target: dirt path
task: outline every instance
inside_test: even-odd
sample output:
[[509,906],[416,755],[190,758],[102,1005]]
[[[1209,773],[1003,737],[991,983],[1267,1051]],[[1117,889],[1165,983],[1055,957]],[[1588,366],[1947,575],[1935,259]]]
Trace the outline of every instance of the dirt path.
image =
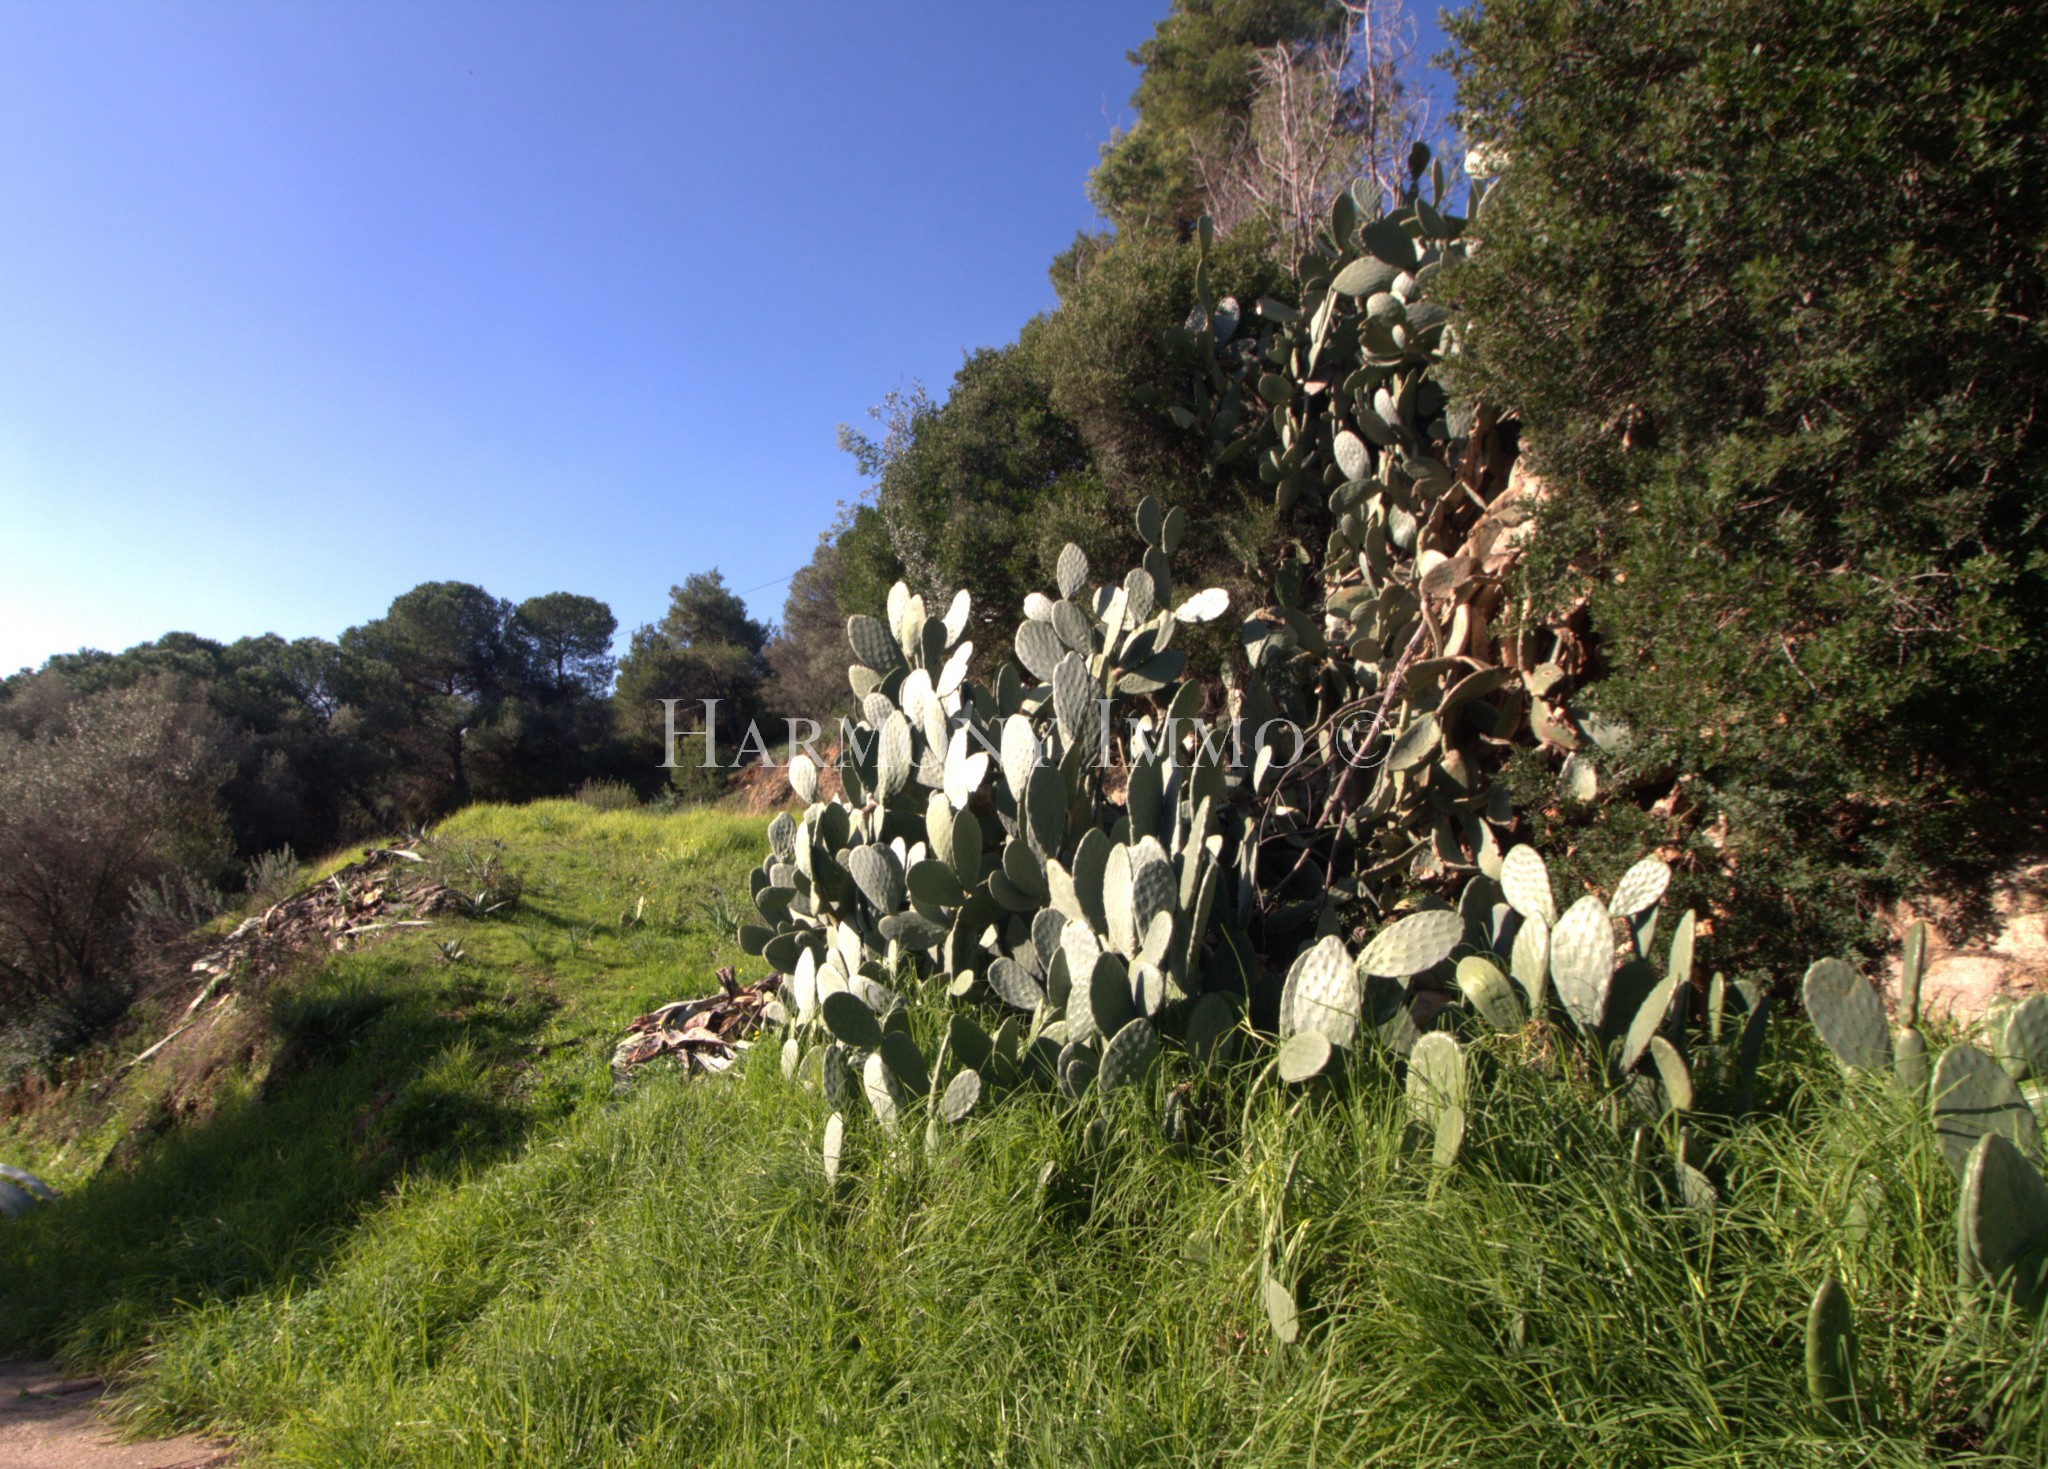
[[0,1362],[0,1469],[210,1469],[232,1463],[227,1447],[189,1436],[147,1442],[121,1443],[97,1411],[103,1388],[98,1379],[69,1379],[46,1361]]

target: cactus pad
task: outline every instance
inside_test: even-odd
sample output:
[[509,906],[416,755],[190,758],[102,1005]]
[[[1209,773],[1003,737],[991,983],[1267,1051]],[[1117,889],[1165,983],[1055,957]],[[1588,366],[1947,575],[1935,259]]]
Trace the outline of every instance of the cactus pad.
[[823,1167],[828,1184],[836,1185],[841,1167],[844,1136],[844,1116],[835,1110],[828,1119],[825,1126],[822,1147]]
[[1400,978],[1426,971],[1447,958],[1463,938],[1464,922],[1454,910],[1429,910],[1408,915],[1380,931],[1367,946],[1357,962],[1361,974]]
[[1613,971],[1616,945],[1612,923],[1605,905],[1590,895],[1580,899],[1558,920],[1550,940],[1550,968],[1561,1003],[1581,1030],[1594,1031],[1600,1024]]
[[1310,1029],[1296,1032],[1282,1043],[1277,1054],[1277,1069],[1282,1080],[1290,1084],[1299,1083],[1321,1073],[1327,1066],[1334,1052],[1329,1038],[1318,1030]]
[[1930,1088],[1935,1130],[1947,1161],[1960,1180],[1965,1173],[1972,1150],[1981,1136],[2000,1133],[2036,1162],[2041,1156],[2038,1122],[2013,1080],[1992,1058],[1972,1045],[1956,1045],[1948,1049],[1937,1062]]
[[1105,1092],[1139,1084],[1147,1077],[1157,1057],[1159,1048],[1157,1032],[1148,1020],[1136,1018],[1123,1025],[1108,1042],[1103,1051],[1100,1072],[1100,1088]]
[[1356,972],[1340,938],[1333,935],[1324,937],[1296,959],[1284,982],[1280,1005],[1280,1029],[1283,1039],[1307,1031],[1320,1032],[1332,1045],[1347,1046],[1353,1042],[1359,1022],[1359,992]]
[[2037,994],[2029,997],[2011,1011],[2003,1031],[2000,1048],[2000,1060],[2016,1081],[2032,1078],[2048,1080],[2048,994]]
[[1498,1031],[1511,1032],[1519,1030],[1525,1019],[1520,1002],[1508,977],[1491,960],[1475,955],[1459,960],[1456,972],[1457,982],[1466,999],[1488,1024]]
[[1877,992],[1857,971],[1840,959],[1827,958],[1810,965],[1802,983],[1802,999],[1816,1029],[1844,1069],[1875,1071],[1889,1066],[1891,1059],[1891,1039],[1883,1004]]
[[940,1102],[940,1114],[947,1123],[956,1124],[962,1121],[974,1110],[982,1095],[983,1082],[979,1072],[972,1068],[959,1071],[945,1089]]
[[2039,1172],[2004,1136],[1992,1132],[1979,1140],[1971,1151],[1964,1177],[1960,1221],[1968,1257],[1982,1279],[2011,1295],[2022,1310],[2033,1312],[2048,1304],[2048,1185]]
[[1671,878],[1670,868],[1660,859],[1652,856],[1643,858],[1630,867],[1616,885],[1608,906],[1615,916],[1630,917],[1660,902]]
[[876,1014],[861,997],[845,989],[825,995],[820,1008],[825,1025],[835,1038],[845,1045],[862,1050],[873,1050],[881,1045],[882,1029]]
[[1503,859],[1499,880],[1503,893],[1510,905],[1527,918],[1540,918],[1548,925],[1554,925],[1557,919],[1555,903],[1546,864],[1534,847],[1524,844],[1512,848]]
[[1830,1274],[1818,1289],[1810,1306],[1805,1335],[1805,1363],[1809,1395],[1813,1403],[1845,1423],[1853,1421],[1855,1412],[1857,1351],[1852,1308],[1846,1292],[1838,1280]]

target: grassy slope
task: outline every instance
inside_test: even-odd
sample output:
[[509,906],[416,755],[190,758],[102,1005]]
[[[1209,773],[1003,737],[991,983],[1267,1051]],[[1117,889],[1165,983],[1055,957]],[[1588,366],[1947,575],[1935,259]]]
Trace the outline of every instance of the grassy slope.
[[[460,928],[470,960],[446,970],[423,937],[329,964],[278,1012],[321,1043],[254,1103],[177,1134],[0,1245],[1,1339],[137,1360],[131,1402],[146,1422],[235,1428],[288,1464],[1131,1464],[1874,1464],[2044,1461],[2042,1334],[1976,1318],[1953,1331],[1952,1187],[1919,1119],[1877,1085],[1845,1088],[1787,1026],[1768,1060],[1778,1120],[1742,1131],[1713,1167],[1731,1203],[1711,1223],[1664,1206],[1630,1169],[1628,1146],[1565,1069],[1513,1066],[1506,1039],[1459,1172],[1438,1181],[1405,1149],[1397,1089],[1369,1060],[1341,1086],[1285,1095],[1236,1077],[1194,1155],[1176,1159],[1157,1141],[1157,1092],[1112,1106],[1105,1151],[1084,1155],[1079,1126],[1048,1098],[1017,1098],[924,1148],[893,1145],[856,1119],[842,1188],[827,1188],[817,1157],[823,1105],[765,1065],[719,1081],[652,1075],[615,1100],[603,1069],[611,1034],[642,1004],[699,987],[720,946],[698,907],[716,885],[740,893],[760,823],[722,817],[597,816],[563,805],[467,814],[454,831],[503,839],[535,880],[524,916]],[[1861,1424],[1832,1425],[1804,1405],[1800,1334],[1808,1298],[1829,1270],[1844,1277],[1858,1305],[1872,1405]],[[1308,1303],[1300,1345],[1276,1349],[1258,1304],[1260,1245],[1271,1239]],[[2002,1447],[1965,1419],[1999,1384],[2023,1409],[2005,1415]],[[649,929],[614,930],[641,890],[666,906]],[[1843,1221],[1859,1193],[1875,1222],[1860,1236]],[[1036,1182],[1050,1160],[1065,1182],[1041,1205]]]

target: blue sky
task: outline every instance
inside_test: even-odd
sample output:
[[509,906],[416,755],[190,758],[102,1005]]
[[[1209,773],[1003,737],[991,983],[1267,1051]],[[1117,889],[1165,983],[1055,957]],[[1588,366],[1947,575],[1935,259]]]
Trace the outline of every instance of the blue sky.
[[157,4],[14,0],[0,11],[0,672],[81,646],[117,648],[178,628],[224,639],[258,631],[332,636],[423,579],[465,579],[513,600],[558,588],[605,598],[628,627],[660,615],[670,583],[715,564],[766,618],[839,504],[863,488],[834,431],[913,378],[942,393],[965,348],[1004,341],[1053,299],[1044,266],[1093,217],[1082,183],[1136,81],[1124,53],[1150,33],[1165,0],[757,6],[591,3]]

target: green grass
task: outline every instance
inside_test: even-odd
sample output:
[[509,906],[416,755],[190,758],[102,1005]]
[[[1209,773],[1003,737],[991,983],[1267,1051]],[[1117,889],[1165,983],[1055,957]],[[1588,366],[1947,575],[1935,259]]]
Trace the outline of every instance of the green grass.
[[[1726,1206],[1710,1220],[1675,1207],[1661,1178],[1631,1169],[1630,1138],[1572,1065],[1526,1064],[1517,1039],[1478,1042],[1483,1096],[1459,1167],[1439,1178],[1411,1148],[1393,1075],[1369,1058],[1335,1081],[1283,1092],[1252,1069],[1198,1083],[1196,1146],[1178,1157],[1159,1140],[1157,1116],[1178,1064],[1109,1107],[1100,1144],[1051,1096],[1016,1096],[924,1147],[921,1128],[896,1143],[854,1118],[846,1175],[828,1187],[817,1152],[825,1106],[769,1064],[716,1080],[653,1070],[616,1098],[603,1068],[617,1023],[647,1002],[692,990],[726,951],[701,912],[713,887],[739,892],[761,824],[722,817],[577,814],[555,806],[469,813],[451,831],[503,843],[530,875],[524,916],[458,927],[484,991],[410,939],[333,965],[277,1002],[280,1024],[313,1043],[264,1092],[158,1144],[0,1244],[4,1339],[132,1366],[127,1403],[139,1426],[229,1429],[273,1462],[308,1465],[939,1465],[944,1464],[2029,1465],[2048,1461],[2044,1332],[1961,1308],[1953,1293],[1953,1184],[1915,1110],[1877,1083],[1845,1083],[1795,1025],[1781,1026],[1767,1056],[1768,1116],[1742,1128],[1700,1120]],[[1833,1271],[1858,1307],[1867,1393],[1860,1422],[1837,1425],[1806,1405],[1801,1334],[1811,1292]],[[1304,1300],[1301,1341],[1278,1347],[1258,1302],[1267,1249]],[[645,957],[615,918],[643,880],[668,904]],[[385,1153],[357,1139],[369,1072],[405,1080],[377,1116]],[[552,998],[496,1004],[499,979],[546,973]]]

